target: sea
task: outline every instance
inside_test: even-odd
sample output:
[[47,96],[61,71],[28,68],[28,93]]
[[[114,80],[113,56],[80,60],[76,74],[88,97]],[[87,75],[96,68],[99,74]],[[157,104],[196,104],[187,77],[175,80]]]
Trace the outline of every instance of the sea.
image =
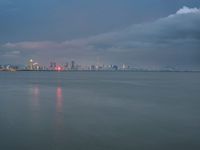
[[200,73],[196,72],[25,72],[0,72],[0,150],[200,150]]

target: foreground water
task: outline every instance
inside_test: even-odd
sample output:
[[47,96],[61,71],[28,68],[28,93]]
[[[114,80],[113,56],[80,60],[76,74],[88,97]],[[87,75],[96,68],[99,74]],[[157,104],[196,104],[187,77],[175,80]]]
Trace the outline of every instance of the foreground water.
[[0,72],[0,149],[3,150],[166,150],[179,150],[200,149],[200,73],[187,73],[131,72],[67,72],[63,73],[51,72],[22,72],[10,73]]

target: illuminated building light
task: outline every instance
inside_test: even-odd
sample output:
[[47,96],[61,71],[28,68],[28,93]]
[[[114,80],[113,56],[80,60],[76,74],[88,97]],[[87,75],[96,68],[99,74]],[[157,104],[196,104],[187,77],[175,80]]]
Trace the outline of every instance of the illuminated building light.
[[64,70],[63,67],[59,66],[56,66],[55,69],[57,71],[63,71]]

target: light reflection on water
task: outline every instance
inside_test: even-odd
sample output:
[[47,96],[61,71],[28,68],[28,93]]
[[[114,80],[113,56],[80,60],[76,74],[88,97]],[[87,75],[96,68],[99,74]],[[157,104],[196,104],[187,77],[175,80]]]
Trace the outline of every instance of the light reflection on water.
[[29,88],[30,100],[31,120],[31,125],[33,128],[37,128],[42,123],[44,118],[43,117],[47,115],[46,112],[46,107],[41,105],[47,100],[49,103],[54,103],[55,101],[55,107],[52,109],[54,110],[50,117],[50,122],[53,121],[53,127],[54,139],[55,145],[59,145],[59,143],[62,139],[63,135],[64,123],[63,102],[64,102],[63,93],[63,89],[59,82],[58,86],[53,88],[50,87],[49,90],[52,91],[54,99],[48,97],[47,99],[46,99],[44,95],[46,95],[46,90],[44,87],[40,87],[38,84],[32,85]]
[[31,97],[30,96],[31,100],[31,107],[36,110],[40,109],[39,108],[40,102],[39,104],[40,96],[40,90],[39,85],[31,85],[29,89]]
[[63,130],[64,126],[64,121],[63,106],[63,100],[64,102],[62,91],[62,87],[59,85],[58,84],[56,91],[56,105],[55,120],[55,124],[54,128],[55,130],[54,134],[55,142],[55,146],[58,145],[60,145],[60,141],[62,141],[62,137],[65,136],[62,134],[64,134],[63,132],[64,128]]
[[31,113],[30,112],[30,117],[28,118],[30,121],[30,127],[36,128],[41,124],[40,120],[41,114],[40,115],[41,108],[40,104],[41,100],[41,92],[40,92],[41,90],[39,85],[37,84],[33,84],[35,85],[29,85],[28,92],[29,90],[29,96],[30,94],[29,99],[30,101],[29,106],[30,108],[29,109]]
[[59,112],[57,113],[62,112],[63,101],[62,88],[61,86],[58,86],[56,90],[56,112]]

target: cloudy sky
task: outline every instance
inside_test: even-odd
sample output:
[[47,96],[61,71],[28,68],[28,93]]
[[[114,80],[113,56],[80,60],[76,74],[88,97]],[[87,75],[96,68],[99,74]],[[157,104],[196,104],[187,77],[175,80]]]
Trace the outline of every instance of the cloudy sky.
[[75,60],[80,63],[89,64],[98,62],[102,64],[129,64],[136,67],[144,67],[159,68],[168,67],[196,69],[200,69],[200,0],[0,0],[0,64],[11,63],[20,64],[24,64],[31,58],[46,66],[51,61],[56,61],[63,64],[67,61]]

